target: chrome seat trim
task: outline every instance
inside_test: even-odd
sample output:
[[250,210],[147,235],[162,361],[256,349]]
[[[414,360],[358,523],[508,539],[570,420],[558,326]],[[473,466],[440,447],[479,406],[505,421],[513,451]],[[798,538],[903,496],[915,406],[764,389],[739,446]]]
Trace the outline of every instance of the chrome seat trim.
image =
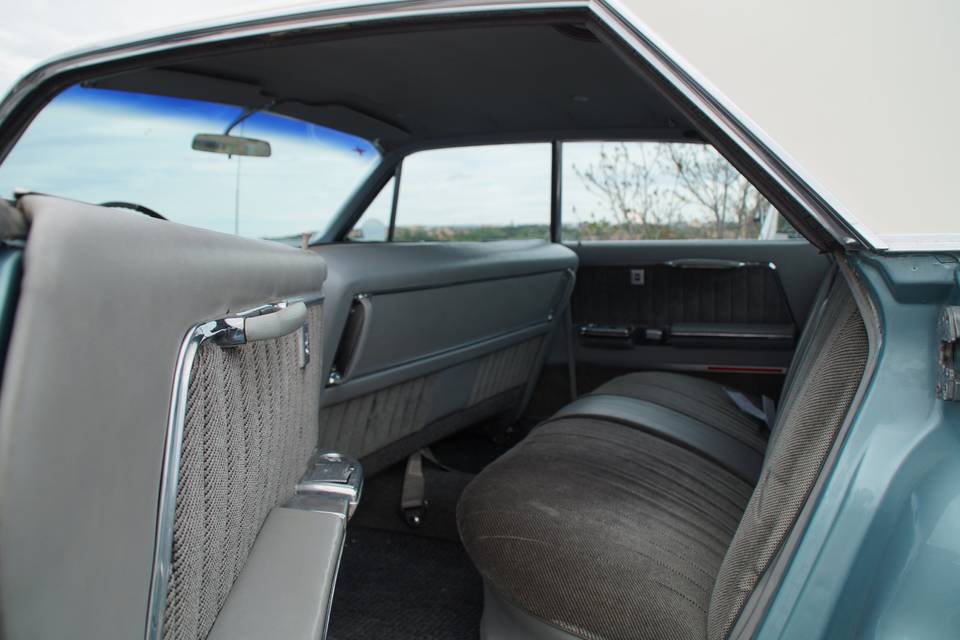
[[312,459],[307,471],[295,487],[296,495],[285,505],[289,508],[336,513],[348,519],[353,515],[361,497],[364,481],[362,465],[352,456],[336,452],[317,452]]
[[187,405],[187,396],[194,363],[200,346],[208,341],[229,336],[243,326],[242,319],[259,315],[281,308],[292,302],[304,302],[308,307],[323,302],[322,294],[315,293],[304,296],[263,305],[239,312],[231,316],[215,319],[192,327],[185,337],[179,349],[171,393],[158,502],[157,520],[145,634],[146,640],[159,640],[163,635],[163,617],[172,565],[173,527],[175,515],[177,488]]

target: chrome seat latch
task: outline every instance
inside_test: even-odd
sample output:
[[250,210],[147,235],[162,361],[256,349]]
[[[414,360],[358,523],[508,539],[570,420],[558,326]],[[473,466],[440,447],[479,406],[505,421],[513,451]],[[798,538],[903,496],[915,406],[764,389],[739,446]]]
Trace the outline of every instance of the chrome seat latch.
[[295,486],[295,494],[286,505],[288,508],[333,513],[349,519],[353,514],[360,501],[363,485],[363,470],[359,462],[351,456],[339,452],[316,452],[309,464],[308,470]]

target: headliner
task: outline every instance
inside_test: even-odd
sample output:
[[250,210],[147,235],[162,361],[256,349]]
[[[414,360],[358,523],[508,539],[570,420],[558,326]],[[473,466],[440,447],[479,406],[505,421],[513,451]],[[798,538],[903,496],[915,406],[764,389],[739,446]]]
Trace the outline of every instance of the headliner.
[[376,141],[387,150],[408,144],[421,145],[460,139],[522,137],[622,137],[660,139],[697,139],[688,120],[614,51],[583,26],[537,24],[516,26],[479,26],[334,37],[321,41],[278,45],[216,55],[163,67],[125,73],[87,83],[91,86],[206,100],[247,107],[260,107],[275,99],[271,111],[343,130]]

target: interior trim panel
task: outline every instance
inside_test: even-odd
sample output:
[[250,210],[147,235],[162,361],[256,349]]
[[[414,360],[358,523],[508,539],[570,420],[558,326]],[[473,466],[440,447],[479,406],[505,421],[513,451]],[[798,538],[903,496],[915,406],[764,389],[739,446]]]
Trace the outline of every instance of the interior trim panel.
[[347,244],[316,248],[330,267],[325,290],[328,313],[324,327],[326,354],[336,354],[324,362],[326,386],[321,397],[321,446],[357,455],[371,472],[424,445],[433,437],[499,415],[518,415],[529,398],[545,358],[549,335],[558,327],[572,292],[577,256],[564,246],[543,241],[503,241],[499,242],[450,244],[424,243],[367,245]]
[[[316,248],[328,264],[329,275],[325,288],[329,311],[324,328],[324,344],[340,346],[325,350],[324,369],[328,383],[320,406],[328,406],[452,366],[551,331],[569,295],[577,262],[576,255],[565,247],[543,241],[506,241],[482,243],[389,243],[376,245],[342,244]],[[350,354],[348,363],[339,361],[345,351]],[[354,319],[362,312],[361,327]]]

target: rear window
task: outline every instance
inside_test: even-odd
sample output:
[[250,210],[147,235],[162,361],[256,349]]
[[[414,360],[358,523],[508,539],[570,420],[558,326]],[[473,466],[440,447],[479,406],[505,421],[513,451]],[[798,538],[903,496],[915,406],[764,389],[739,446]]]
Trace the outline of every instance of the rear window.
[[16,190],[40,192],[93,203],[122,202],[146,207],[175,222],[244,236],[271,239],[298,245],[308,236],[325,229],[344,203],[380,161],[376,146],[362,138],[311,123],[264,111],[254,112],[233,127],[229,134],[268,143],[269,155],[233,155],[194,149],[197,134],[220,135],[247,111],[240,107],[184,99],[76,86],[62,93],[41,112],[0,167],[0,196],[10,198]]

